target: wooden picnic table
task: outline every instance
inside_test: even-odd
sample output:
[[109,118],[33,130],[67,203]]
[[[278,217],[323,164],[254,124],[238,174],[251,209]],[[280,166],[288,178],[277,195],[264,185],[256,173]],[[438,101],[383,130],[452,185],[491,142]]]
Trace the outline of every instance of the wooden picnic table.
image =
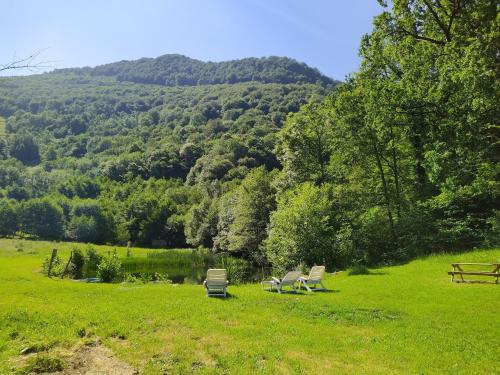
[[[452,263],[453,271],[449,271],[448,274],[452,276],[451,280],[452,282],[475,283],[486,283],[489,281],[483,280],[470,280],[464,279],[464,275],[495,277],[495,284],[498,284],[499,279],[500,275],[500,263]],[[490,270],[481,270],[477,268],[485,268],[490,266]],[[474,266],[474,269],[463,269],[465,268],[469,268],[469,266]],[[456,280],[454,276],[459,276],[460,278]]]

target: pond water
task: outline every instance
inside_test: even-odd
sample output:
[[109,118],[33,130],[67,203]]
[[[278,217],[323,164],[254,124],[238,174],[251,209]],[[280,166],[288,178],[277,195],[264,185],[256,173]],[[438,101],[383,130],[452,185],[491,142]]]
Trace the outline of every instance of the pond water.
[[205,278],[207,269],[210,267],[194,263],[190,265],[165,263],[159,262],[148,262],[146,258],[125,258],[122,264],[123,272],[138,276],[141,274],[150,274],[159,273],[164,275],[174,283],[201,284]]
[[[231,283],[248,282],[259,282],[270,273],[269,269],[255,266],[249,262],[244,260],[226,256],[216,255],[207,252],[166,250],[159,252],[157,251],[149,253],[144,257],[129,257],[121,258],[123,275],[129,274],[139,278],[146,274],[151,275],[157,273],[161,274],[166,277],[174,283],[201,284],[206,276],[207,269],[212,268],[225,268],[228,272],[228,278]],[[86,270],[85,277],[95,277],[98,270]]]

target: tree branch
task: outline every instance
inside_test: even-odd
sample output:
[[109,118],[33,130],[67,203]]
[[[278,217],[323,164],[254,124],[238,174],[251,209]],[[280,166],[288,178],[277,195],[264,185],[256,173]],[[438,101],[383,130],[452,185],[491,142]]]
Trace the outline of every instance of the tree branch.
[[36,61],[37,59],[44,50],[40,50],[25,58],[15,60],[7,64],[0,64],[0,72],[8,70],[27,69],[34,71],[34,70],[46,68],[52,68],[52,66],[48,64],[52,61]]
[[441,19],[434,8],[432,6],[428,0],[423,0],[423,1],[429,10],[436,22],[443,32],[447,41],[450,42],[451,40],[450,30],[447,28],[445,24]]

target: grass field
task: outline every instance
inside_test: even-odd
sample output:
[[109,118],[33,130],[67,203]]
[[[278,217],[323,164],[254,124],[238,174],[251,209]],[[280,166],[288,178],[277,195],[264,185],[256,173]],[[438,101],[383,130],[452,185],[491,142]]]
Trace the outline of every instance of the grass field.
[[[404,265],[371,270],[371,274],[351,276],[346,272],[327,277],[326,282],[329,292],[311,294],[305,293],[280,295],[262,291],[259,285],[251,284],[229,287],[231,297],[225,300],[205,297],[202,286],[159,284],[90,284],[48,278],[38,273],[42,261],[55,245],[66,257],[72,244],[27,241],[0,240],[0,374],[11,373],[24,366],[26,356],[19,354],[23,349],[40,353],[31,355],[60,358],[64,365],[78,347],[92,344],[110,348],[116,357],[144,374],[179,373],[260,373],[277,374],[304,373],[369,374],[491,374],[498,370],[500,323],[500,285],[452,284],[446,272],[452,261],[472,261],[491,262],[500,261],[500,249],[475,251],[461,254],[432,256]],[[132,249],[138,254],[147,250]]]

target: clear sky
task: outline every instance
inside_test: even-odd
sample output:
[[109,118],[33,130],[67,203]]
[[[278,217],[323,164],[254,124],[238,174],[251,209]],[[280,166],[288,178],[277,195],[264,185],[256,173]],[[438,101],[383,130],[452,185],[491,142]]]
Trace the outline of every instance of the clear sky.
[[373,17],[382,11],[375,0],[135,0],[34,0],[14,1],[0,0],[0,34],[3,40],[0,50],[0,63],[7,63],[18,57],[24,57],[38,50],[43,50],[40,60],[51,60],[51,66],[55,68],[85,66],[93,66],[116,61],[158,56],[169,53],[177,53],[206,61],[220,61],[245,57],[288,56],[313,66],[332,78],[339,79],[356,70],[359,63],[358,49],[361,36],[371,30]]

